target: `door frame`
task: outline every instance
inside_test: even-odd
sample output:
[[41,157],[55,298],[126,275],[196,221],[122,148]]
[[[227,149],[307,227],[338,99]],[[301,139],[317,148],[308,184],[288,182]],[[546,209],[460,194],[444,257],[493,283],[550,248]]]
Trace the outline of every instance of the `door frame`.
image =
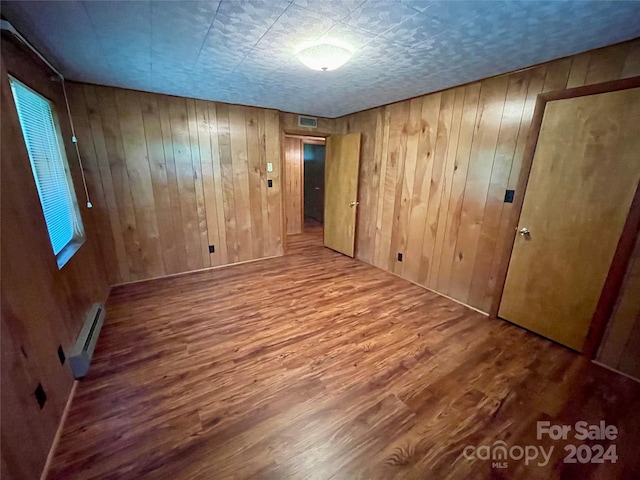
[[[286,204],[288,197],[286,190],[286,176],[287,174],[285,145],[287,137],[292,138],[300,139],[302,146],[306,143],[309,144],[326,144],[326,139],[331,135],[319,132],[299,133],[292,133],[287,129],[281,130],[281,145],[280,152],[282,168],[281,171],[282,200],[281,204],[282,226],[282,238],[283,252],[286,253],[287,241],[288,236],[287,231]],[[301,175],[301,212],[302,232],[304,232],[304,157],[302,152],[300,169]]]
[[[302,220],[301,218],[302,231],[304,234],[305,226],[305,200],[304,202],[305,194],[305,179],[306,171],[304,155],[304,145],[321,145],[326,147],[326,142],[328,137],[316,137],[306,136],[302,138],[302,163],[300,171],[301,171],[301,210]],[[324,199],[324,174],[323,177],[323,190],[322,194]],[[322,217],[324,220],[324,201],[323,203]],[[326,165],[326,150],[325,152],[325,167]]]
[[[510,260],[512,253],[525,195],[539,136],[546,105],[550,101],[560,100],[623,90],[640,87],[640,76],[574,88],[538,94],[520,172],[513,201],[513,207],[508,224],[511,235],[504,247],[503,251],[499,252],[500,262],[497,278],[497,288],[489,314],[491,318],[498,318],[498,312],[504,289]],[[640,230],[640,184],[636,190],[632,203],[593,317],[582,352],[584,356],[591,359],[595,357],[620,291],[631,255]]]

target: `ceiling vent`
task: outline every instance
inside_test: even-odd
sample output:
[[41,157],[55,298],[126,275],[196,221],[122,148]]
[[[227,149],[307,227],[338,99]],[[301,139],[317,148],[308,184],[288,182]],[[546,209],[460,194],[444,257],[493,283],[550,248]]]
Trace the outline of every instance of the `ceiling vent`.
[[299,115],[298,118],[298,126],[301,127],[313,128],[317,128],[317,118],[308,116]]

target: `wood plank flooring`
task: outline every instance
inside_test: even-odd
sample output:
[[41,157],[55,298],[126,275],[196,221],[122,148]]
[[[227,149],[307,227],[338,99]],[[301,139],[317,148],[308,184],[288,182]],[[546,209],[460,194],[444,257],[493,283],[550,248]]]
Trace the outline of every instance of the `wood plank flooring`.
[[[383,271],[323,248],[319,229],[288,238],[287,256],[116,288],[109,299],[107,317],[88,377],[80,383],[52,467],[52,479],[280,479],[609,478],[640,478],[640,384],[589,363],[572,352],[503,321],[491,319]],[[619,438],[587,443],[617,446],[618,461],[614,464],[563,464],[564,445],[571,442],[536,441],[536,420],[572,425],[579,420],[617,425]],[[525,465],[523,460],[510,460],[507,469],[492,468],[490,461],[465,459],[465,446],[492,446],[498,439],[513,445],[556,446],[547,466]]]

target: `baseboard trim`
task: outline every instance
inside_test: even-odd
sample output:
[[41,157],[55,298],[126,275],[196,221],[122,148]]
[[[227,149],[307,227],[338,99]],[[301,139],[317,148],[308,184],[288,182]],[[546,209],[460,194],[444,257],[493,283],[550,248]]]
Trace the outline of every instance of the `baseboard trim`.
[[111,286],[112,289],[118,287],[139,284],[154,281],[178,277],[214,270],[232,267],[276,258],[282,257],[283,254],[271,256],[237,262],[229,264],[221,265],[182,272],[154,277],[126,282],[118,283]]
[[79,380],[75,380],[73,384],[59,424],[48,454],[40,479],[41,480],[46,480],[47,476],[48,476],[52,461],[59,442],[60,437],[70,409]]
[[602,367],[608,370],[623,376],[632,380],[636,382],[640,383],[640,379],[634,377],[630,375],[616,369],[600,362],[596,360],[592,360],[593,363]]
[[454,302],[479,313],[485,316],[490,317],[489,313],[483,311],[475,307],[469,305],[461,301],[449,296],[427,287],[415,281],[406,278],[396,273],[379,267],[373,264],[360,259],[356,257],[353,258],[367,264],[384,272],[388,273],[404,280],[417,286]]

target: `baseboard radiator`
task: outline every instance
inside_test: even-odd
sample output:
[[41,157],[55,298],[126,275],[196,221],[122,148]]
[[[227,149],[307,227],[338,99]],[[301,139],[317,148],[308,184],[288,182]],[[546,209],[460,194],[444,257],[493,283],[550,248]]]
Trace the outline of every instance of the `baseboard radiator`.
[[104,306],[96,303],[91,308],[87,316],[70,355],[69,361],[73,374],[76,379],[80,379],[87,374],[91,360],[106,313]]

